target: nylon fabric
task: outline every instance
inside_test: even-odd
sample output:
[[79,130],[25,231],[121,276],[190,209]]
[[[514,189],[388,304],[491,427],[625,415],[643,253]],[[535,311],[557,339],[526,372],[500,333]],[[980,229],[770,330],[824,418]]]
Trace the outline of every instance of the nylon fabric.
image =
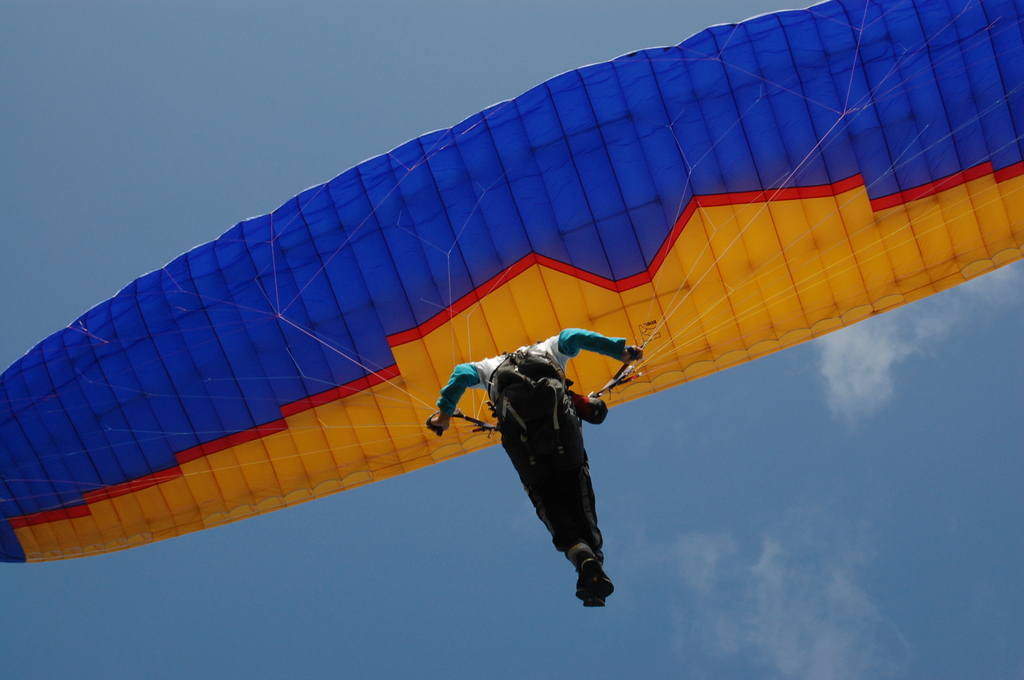
[[[662,389],[828,331],[938,291],[1021,257],[1024,234],[1020,187],[1024,125],[1024,50],[1019,3],[1009,0],[838,0],[703,30],[678,46],[645,50],[557,76],[527,92],[360,164],[144,275],[32,349],[0,377],[0,515],[0,560],[51,559],[122,548],[223,523],[407,471],[485,444],[462,437],[453,450],[428,440],[422,424],[451,366],[525,344],[577,324],[612,336],[662,337],[650,347],[651,382],[631,389]],[[578,374],[600,385],[615,370],[614,361],[581,359]]]

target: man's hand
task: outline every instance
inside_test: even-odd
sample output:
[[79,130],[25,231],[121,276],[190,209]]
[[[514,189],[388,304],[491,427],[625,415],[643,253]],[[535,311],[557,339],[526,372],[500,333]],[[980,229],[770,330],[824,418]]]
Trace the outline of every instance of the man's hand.
[[632,345],[625,348],[621,357],[621,361],[624,363],[629,363],[634,362],[642,358],[643,354],[642,348]]
[[432,416],[427,421],[427,426],[439,436],[450,427],[451,415],[442,412],[438,412]]

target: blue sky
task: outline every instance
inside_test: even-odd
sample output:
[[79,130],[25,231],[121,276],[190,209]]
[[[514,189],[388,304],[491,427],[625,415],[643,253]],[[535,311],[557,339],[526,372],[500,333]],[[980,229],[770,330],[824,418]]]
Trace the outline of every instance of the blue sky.
[[[1024,434],[1024,267],[1019,263],[976,281],[809,343],[612,411],[605,426],[586,430],[610,575],[618,588],[604,610],[584,610],[574,596],[575,575],[536,519],[500,447],[246,522],[107,556],[42,565],[0,565],[0,678],[482,677],[903,678],[1024,678]],[[134,278],[251,215],[266,213],[299,191],[426,131],[443,127],[568,69],[644,47],[677,43],[706,26],[786,7],[780,0],[709,3],[563,3],[380,2],[368,7],[329,3],[94,3],[0,2],[0,319],[0,363],[5,365]]]

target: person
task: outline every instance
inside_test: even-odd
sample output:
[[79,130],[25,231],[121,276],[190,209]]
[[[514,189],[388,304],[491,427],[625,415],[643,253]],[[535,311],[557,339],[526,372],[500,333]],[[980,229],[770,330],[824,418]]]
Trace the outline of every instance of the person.
[[588,459],[583,443],[580,419],[597,424],[604,420],[608,407],[599,399],[570,392],[571,381],[564,377],[568,361],[584,350],[621,360],[625,365],[642,357],[642,348],[625,345],[625,338],[609,338],[595,332],[581,329],[566,329],[549,339],[519,348],[516,352],[456,366],[436,405],[441,410],[429,418],[426,425],[440,436],[449,427],[453,415],[463,416],[457,412],[457,404],[467,387],[486,390],[502,436],[502,443],[539,517],[551,534],[554,547],[565,554],[578,573],[576,596],[587,606],[602,606],[615,588],[603,569],[602,535],[599,529]]

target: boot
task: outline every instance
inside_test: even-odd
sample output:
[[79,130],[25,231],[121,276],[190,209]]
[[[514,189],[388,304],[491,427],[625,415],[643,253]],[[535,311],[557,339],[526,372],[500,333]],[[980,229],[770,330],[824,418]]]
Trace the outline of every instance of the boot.
[[577,568],[578,576],[576,596],[583,601],[585,607],[596,607],[605,606],[605,600],[614,590],[614,586],[598,561],[592,553],[583,553],[579,555]]

